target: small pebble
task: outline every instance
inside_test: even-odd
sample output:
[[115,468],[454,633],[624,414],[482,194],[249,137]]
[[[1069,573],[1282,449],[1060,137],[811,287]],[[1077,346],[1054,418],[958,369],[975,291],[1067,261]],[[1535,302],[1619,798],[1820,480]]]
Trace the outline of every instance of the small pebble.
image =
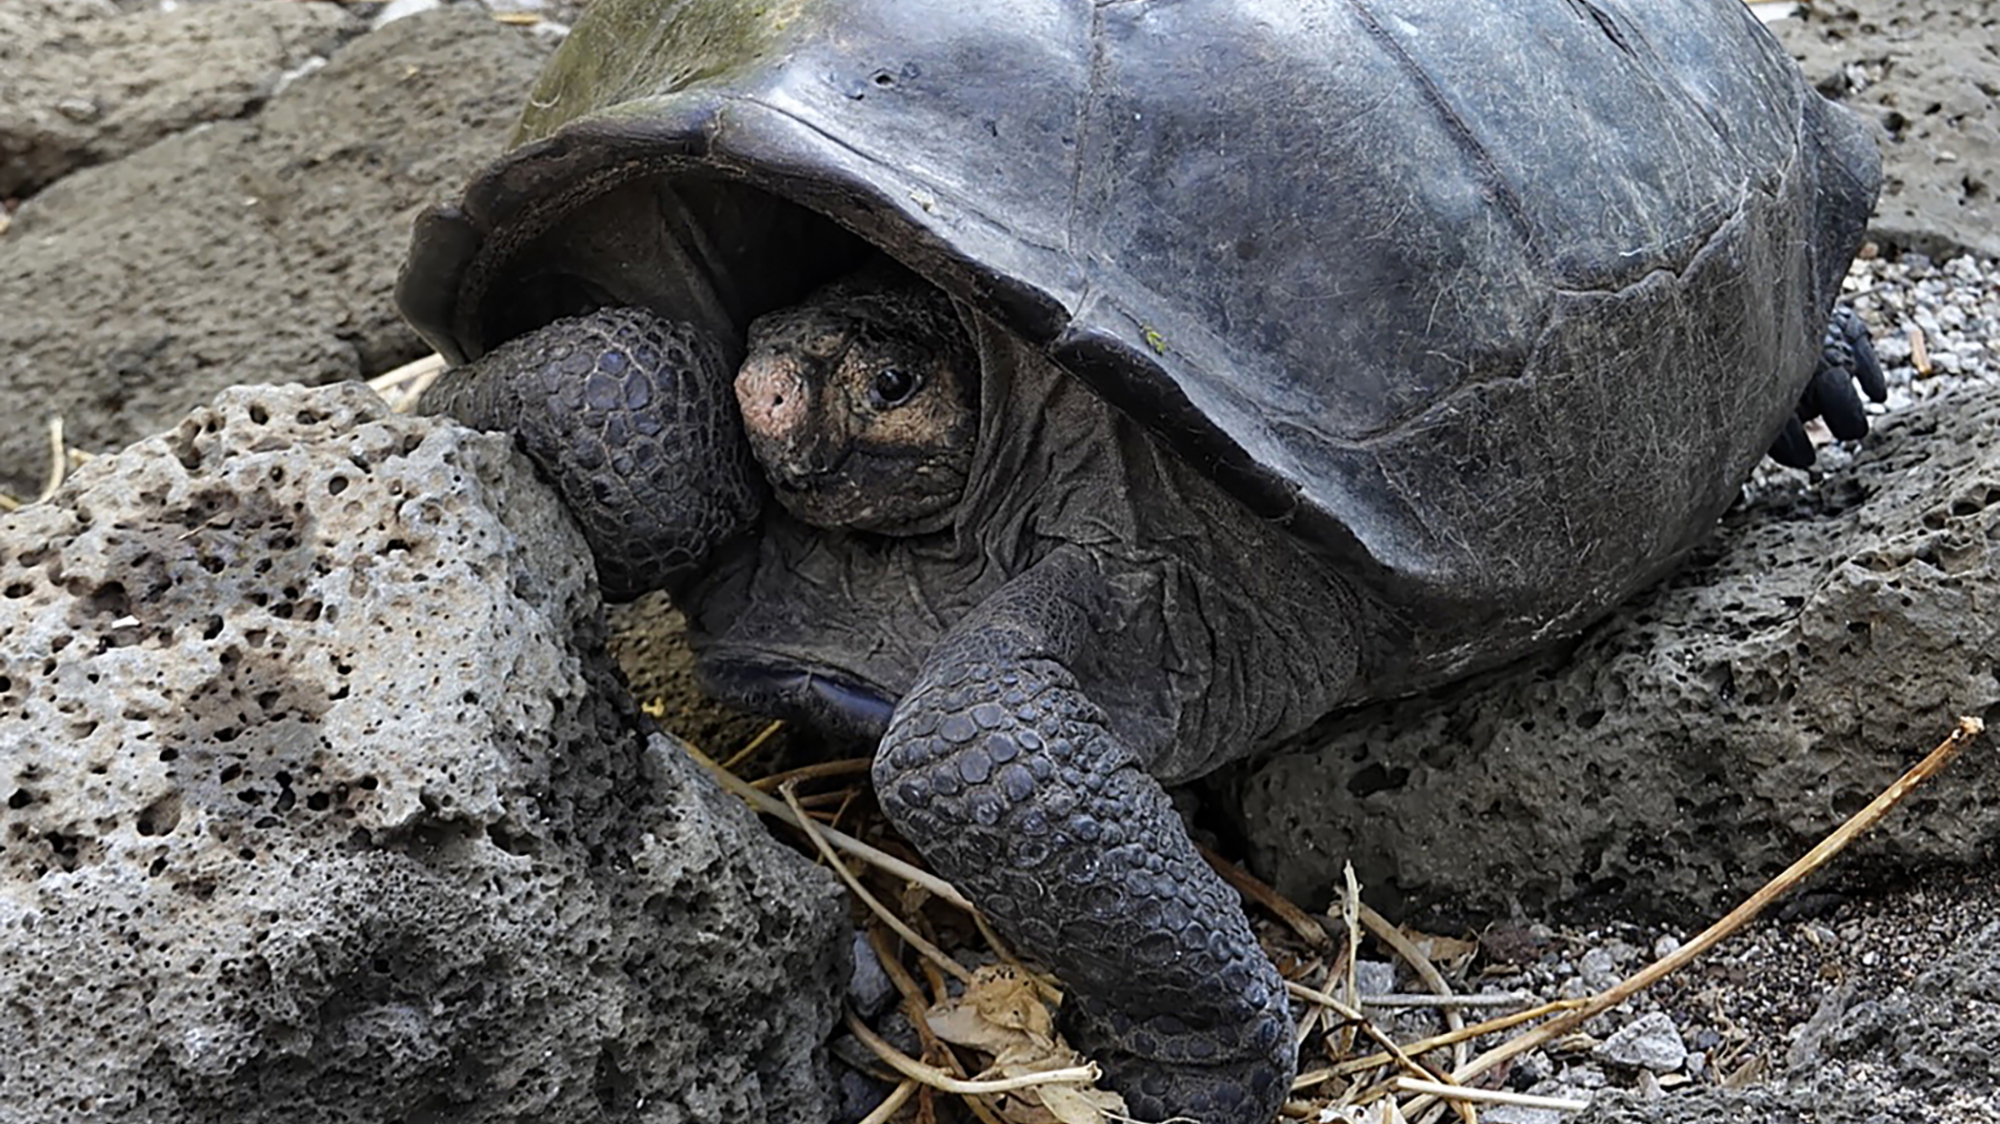
[[95,99],[82,97],[67,97],[56,101],[55,108],[58,113],[72,120],[80,122],[91,122],[97,120],[103,113],[102,107]]
[[1537,1050],[1515,1060],[1510,1075],[1510,1081],[1516,1088],[1528,1088],[1547,1081],[1555,1073],[1554,1064],[1544,1051]]
[[1643,1016],[1615,1032],[1594,1050],[1595,1057],[1618,1065],[1645,1069],[1654,1073],[1678,1072],[1686,1062],[1687,1050],[1679,1031],[1671,1016],[1663,1012],[1654,1012]]
[[1614,949],[1606,945],[1589,949],[1580,959],[1579,969],[1582,982],[1592,992],[1603,991],[1617,984],[1623,976]]
[[1610,1083],[1604,1072],[1595,1065],[1572,1065],[1564,1067],[1556,1080],[1564,1085],[1585,1090],[1599,1089],[1608,1087]]
[[1355,978],[1361,994],[1365,996],[1385,995],[1395,992],[1395,965],[1385,961],[1359,960],[1355,966]]
[[896,996],[896,991],[867,937],[858,931],[852,938],[853,969],[848,986],[849,1003],[865,1018],[872,1018],[886,1009]]

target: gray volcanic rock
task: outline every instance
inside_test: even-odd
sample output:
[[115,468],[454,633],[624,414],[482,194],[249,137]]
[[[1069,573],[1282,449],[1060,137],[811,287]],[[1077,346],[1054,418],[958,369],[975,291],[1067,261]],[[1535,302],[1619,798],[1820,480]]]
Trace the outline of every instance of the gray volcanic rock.
[[500,151],[530,80],[549,49],[543,39],[472,13],[437,13],[404,20],[348,43],[325,67],[285,88],[256,115],[172,136],[126,158],[67,176],[23,205],[0,246],[0,289],[8,304],[0,320],[0,396],[12,407],[0,420],[0,491],[34,496],[46,471],[46,416],[62,415],[71,444],[90,450],[116,448],[163,428],[231,382],[260,378],[323,382],[377,373],[429,350],[395,313],[391,295],[413,217],[426,204],[454,193],[477,166]]
[[[1971,383],[1882,418],[1854,461],[1802,485],[1797,474],[1774,475],[1726,516],[1716,536],[1674,576],[1564,648],[1430,695],[1350,712],[1232,781],[1253,865],[1299,901],[1324,901],[1351,858],[1363,883],[1403,917],[1422,907],[1501,915],[1514,911],[1588,913],[1595,901],[1627,909],[1719,913],[1788,864],[1947,734],[1959,714],[2000,717],[2000,388]],[[2000,758],[1984,741],[1844,860],[1880,871],[1899,863],[1974,862],[2000,842]]]
[[2000,253],[2000,109],[2000,13],[1992,4],[1947,0],[1814,0],[1796,16],[1770,25],[1822,92],[1878,123],[1885,150],[1885,184],[1871,232],[1885,242],[1942,258],[1966,249],[1991,257]]
[[830,1085],[823,1049],[846,977],[847,915],[831,878],[780,846],[664,737],[646,735],[605,655],[592,568],[579,534],[505,438],[391,413],[369,391],[349,387],[232,389],[166,434],[85,466],[53,501],[0,517],[0,1102],[0,1122],[397,1120],[824,1121]]
[[185,6],[124,16],[107,0],[12,0],[0,9],[0,197],[30,194],[76,168],[122,156],[179,130],[240,115],[270,96],[286,74],[331,51],[343,35],[360,32],[362,24],[335,4],[266,0]]

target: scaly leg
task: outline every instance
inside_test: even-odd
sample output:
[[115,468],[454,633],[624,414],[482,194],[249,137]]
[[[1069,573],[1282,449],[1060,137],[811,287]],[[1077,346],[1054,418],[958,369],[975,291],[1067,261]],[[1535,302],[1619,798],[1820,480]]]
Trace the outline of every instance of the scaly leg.
[[474,428],[509,430],[558,492],[590,544],[607,598],[626,601],[650,590],[673,587],[699,570],[714,550],[754,522],[765,492],[736,409],[731,372],[718,345],[688,325],[669,322],[641,308],[609,308],[555,322],[501,346],[474,363],[447,372],[420,401],[425,413],[448,413]]
[[939,871],[963,888],[1007,937],[1054,967],[1069,991],[1061,1019],[1074,1044],[1098,1060],[1137,1118],[1187,1116],[1212,1124],[1269,1124],[1285,1096],[1296,1064],[1292,1019],[1280,976],[1257,943],[1233,891],[1201,860],[1162,788],[1110,730],[1069,669],[1103,610],[1106,589],[1092,562],[1080,550],[1064,549],[1014,580],[948,634],[928,659],[916,685],[897,708],[872,770],[878,796],[893,822]]

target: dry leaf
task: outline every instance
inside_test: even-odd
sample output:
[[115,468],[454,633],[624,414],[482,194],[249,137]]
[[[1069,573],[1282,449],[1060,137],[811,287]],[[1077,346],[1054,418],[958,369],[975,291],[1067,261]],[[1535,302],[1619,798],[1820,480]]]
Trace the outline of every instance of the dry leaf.
[[1479,949],[1477,942],[1456,938],[1422,933],[1405,927],[1400,930],[1406,938],[1440,969],[1447,970],[1462,968]]
[[1721,1078],[1719,1084],[1723,1089],[1738,1090],[1752,1088],[1763,1080],[1769,1068],[1768,1058],[1760,1054],[1752,1056],[1735,1069]]
[[1023,1032],[1039,1040],[1048,1041],[1055,1039],[1052,1015],[1030,977],[1022,969],[1009,965],[998,965],[975,971],[973,985],[966,993],[967,998],[985,1019],[999,1026]]
[[898,896],[898,904],[902,917],[913,917],[920,913],[933,896],[926,888],[915,882],[906,880]]
[[1028,975],[1010,965],[978,968],[963,995],[933,1007],[925,1018],[939,1038],[995,1055],[996,1065],[1017,1064],[1062,1054],[1066,1059],[1041,1068],[1057,1068],[1071,1064],[1066,1046],[1058,1050],[1051,1017]]
[[1030,1091],[1030,1095],[1038,1096],[1049,1117],[1061,1124],[1104,1124],[1109,1119],[1128,1119],[1127,1106],[1119,1094],[1102,1088],[1073,1085],[1046,1085]]
[[[1083,1064],[1083,1059],[1054,1032],[1052,1015],[1029,976],[1013,966],[997,965],[977,969],[962,996],[934,1006],[926,1015],[926,1021],[938,1038],[991,1055],[992,1061],[979,1077],[1025,1076]],[[1009,1093],[990,1103],[995,1113],[1011,1124],[1104,1124],[1111,1118],[1125,1118],[1127,1111],[1121,1096],[1108,1090],[1065,1083],[1038,1086]]]

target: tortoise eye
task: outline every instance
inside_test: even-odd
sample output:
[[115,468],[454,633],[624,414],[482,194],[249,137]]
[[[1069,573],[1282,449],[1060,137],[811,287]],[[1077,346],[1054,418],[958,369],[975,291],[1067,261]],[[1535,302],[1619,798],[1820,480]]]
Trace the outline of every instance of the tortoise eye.
[[908,400],[918,389],[921,379],[899,367],[890,366],[883,368],[875,374],[870,390],[873,403],[877,408],[888,408],[897,406]]

